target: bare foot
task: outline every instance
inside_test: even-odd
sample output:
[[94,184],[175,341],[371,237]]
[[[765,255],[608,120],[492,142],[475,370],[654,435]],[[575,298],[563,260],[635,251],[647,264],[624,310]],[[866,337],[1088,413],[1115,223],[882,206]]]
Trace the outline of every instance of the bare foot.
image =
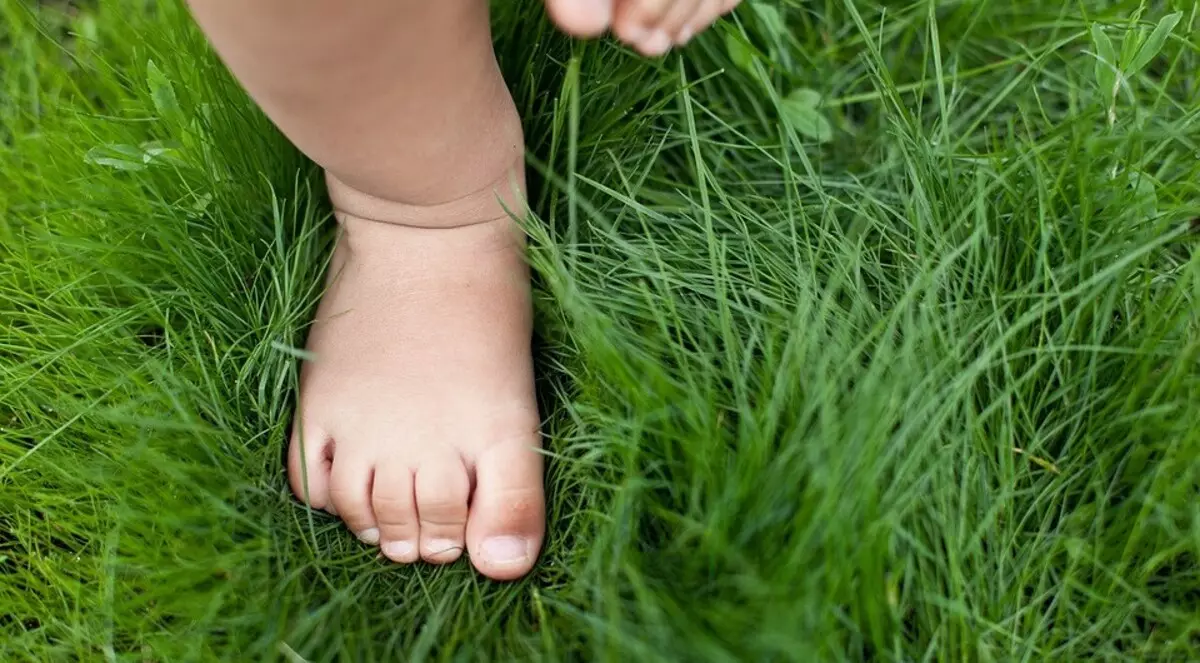
[[730,12],[739,4],[741,0],[546,0],[547,9],[558,25],[567,33],[581,37],[595,37],[611,28],[617,37],[644,55],[651,56],[662,55],[674,46],[683,46],[693,37],[709,27],[720,17]]
[[329,282],[307,344],[315,359],[305,364],[301,377],[300,406],[288,462],[293,492],[312,506],[338,514],[365,544],[379,544],[384,555],[397,562],[451,563],[465,551],[482,574],[501,581],[516,578],[531,570],[541,546],[544,529],[543,482],[531,356],[531,317],[528,279],[521,235],[490,188],[449,204],[423,208],[390,204],[354,191],[330,177],[330,191],[343,232],[334,255]]

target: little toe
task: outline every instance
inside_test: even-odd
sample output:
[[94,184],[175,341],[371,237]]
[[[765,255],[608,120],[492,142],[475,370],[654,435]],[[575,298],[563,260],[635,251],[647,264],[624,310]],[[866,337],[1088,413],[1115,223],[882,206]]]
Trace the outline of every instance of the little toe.
[[420,530],[420,554],[425,561],[436,564],[445,564],[455,561],[462,555],[470,494],[470,482],[466,467],[456,454],[445,453],[421,462],[415,476],[415,497]]
[[329,510],[331,504],[329,493],[329,478],[332,461],[333,447],[329,437],[315,427],[302,425],[298,418],[294,426],[288,454],[288,475],[290,487],[297,499],[315,509]]
[[329,495],[336,512],[356,536],[365,543],[372,545],[379,543],[379,532],[375,522],[371,499],[373,468],[368,456],[347,452],[337,453],[336,448],[329,483]]
[[596,37],[609,28],[613,13],[613,0],[546,0],[547,10],[557,25],[564,31],[576,37]]
[[419,558],[419,528],[414,491],[414,480],[411,468],[399,462],[388,462],[377,465],[372,490],[372,501],[375,519],[378,526],[382,553],[393,561],[406,564],[416,562]]
[[534,440],[500,444],[489,449],[476,460],[475,476],[476,482],[467,529],[467,540],[472,562],[482,574],[496,580],[513,580],[531,571],[541,548],[545,526],[545,511],[542,468],[543,460]]

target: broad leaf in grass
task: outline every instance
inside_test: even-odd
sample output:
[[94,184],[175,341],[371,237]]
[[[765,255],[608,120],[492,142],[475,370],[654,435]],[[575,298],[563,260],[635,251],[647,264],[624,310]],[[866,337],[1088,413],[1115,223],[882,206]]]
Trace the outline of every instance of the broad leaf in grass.
[[147,82],[154,106],[160,116],[165,117],[176,115],[179,111],[177,98],[172,83],[152,60],[147,63]]
[[1126,75],[1132,75],[1140,71],[1154,58],[1160,53],[1170,35],[1182,17],[1182,12],[1176,12],[1162,18],[1130,62],[1122,67]]
[[749,73],[753,73],[755,53],[753,48],[745,42],[743,38],[738,35],[731,33],[726,33],[724,39],[726,50],[732,62],[740,69]]
[[1103,32],[1103,28],[1098,24],[1092,24],[1091,34],[1096,50],[1095,76],[1101,93],[1107,97],[1115,95],[1119,65],[1116,51],[1109,37]]
[[820,109],[821,97],[820,93],[810,89],[801,88],[794,91],[782,102],[782,110],[784,118],[795,130],[807,137],[823,143],[831,141],[833,137],[833,127]]

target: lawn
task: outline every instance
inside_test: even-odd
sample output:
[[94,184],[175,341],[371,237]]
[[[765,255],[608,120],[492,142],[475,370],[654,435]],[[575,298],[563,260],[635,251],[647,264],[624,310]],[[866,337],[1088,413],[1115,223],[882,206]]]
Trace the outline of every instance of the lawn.
[[481,580],[468,566],[398,568],[380,560],[327,515],[306,511],[288,493],[282,461],[305,328],[319,293],[332,227],[317,173],[268,124],[217,63],[177,2],[0,0],[0,661],[676,660],[681,661],[1175,661],[1200,660],[1200,9],[1193,0],[780,0],[752,3],[681,52],[648,62],[610,42],[574,43],[553,31],[535,0],[497,4],[497,50],[526,122],[534,215],[528,222],[537,293],[537,353],[549,464],[550,535],[540,564],[527,580],[503,585]]

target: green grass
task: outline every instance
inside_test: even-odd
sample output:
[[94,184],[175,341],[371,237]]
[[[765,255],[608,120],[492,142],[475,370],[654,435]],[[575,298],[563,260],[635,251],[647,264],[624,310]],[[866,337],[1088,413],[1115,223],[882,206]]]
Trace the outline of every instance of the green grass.
[[[289,496],[281,462],[303,338],[332,236],[316,174],[262,118],[216,62],[178,5],[144,0],[56,3],[0,2],[0,661],[408,660],[959,661],[1197,660],[1200,656],[1200,110],[1200,16],[1193,1],[795,0],[749,6],[678,55],[646,62],[608,42],[574,44],[552,31],[535,2],[503,3],[496,15],[498,50],[527,125],[536,217],[529,224],[538,295],[538,355],[549,454],[550,534],[541,564],[528,580],[503,586],[479,579],[464,562],[444,569],[384,565],[329,517],[305,511]],[[1132,62],[1134,40],[1176,9],[1184,14],[1144,68],[1116,77],[1095,66],[1105,34],[1121,64]]]

